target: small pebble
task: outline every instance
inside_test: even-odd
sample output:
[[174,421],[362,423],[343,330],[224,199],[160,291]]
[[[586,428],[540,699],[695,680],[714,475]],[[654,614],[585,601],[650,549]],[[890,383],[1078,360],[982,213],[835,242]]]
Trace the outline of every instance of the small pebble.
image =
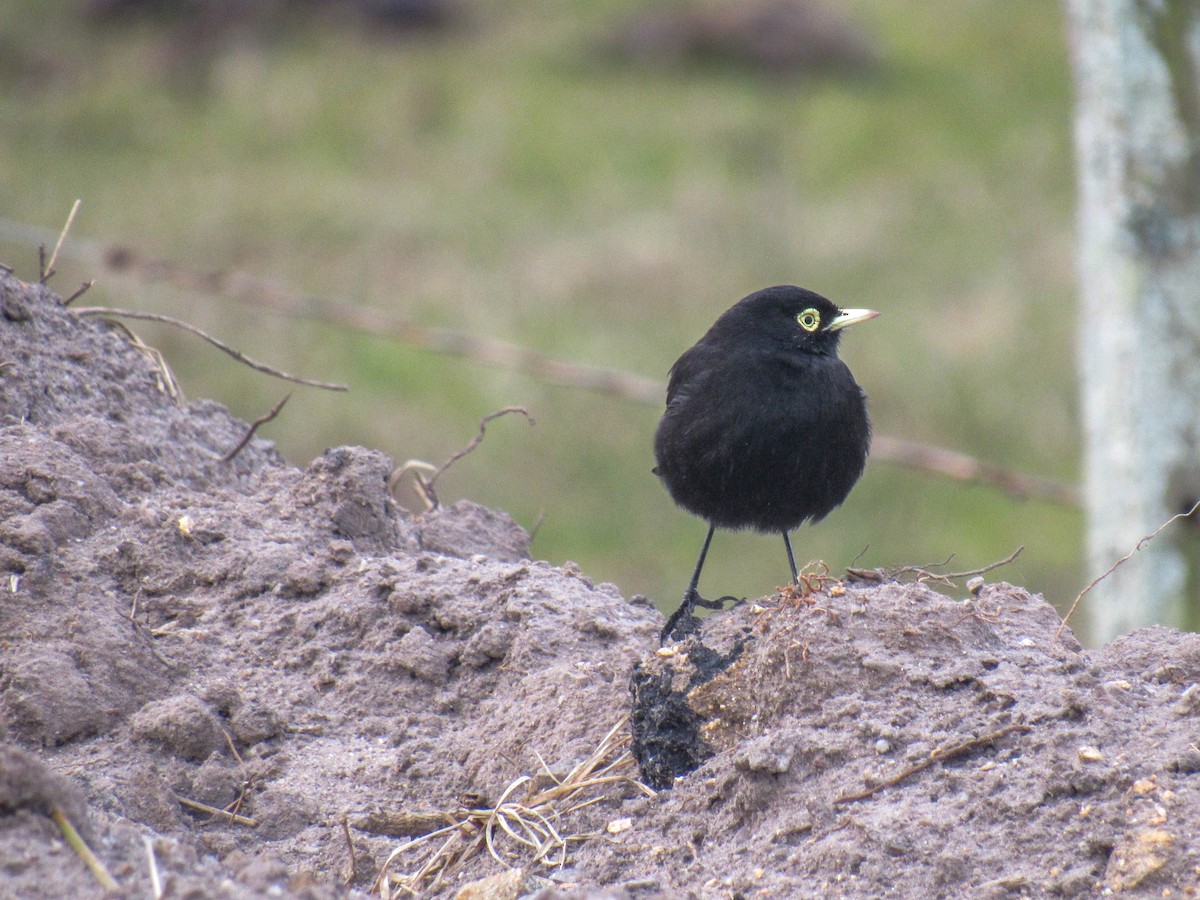
[[631,817],[622,817],[609,822],[606,827],[607,833],[614,835],[619,834],[632,828],[633,823]]

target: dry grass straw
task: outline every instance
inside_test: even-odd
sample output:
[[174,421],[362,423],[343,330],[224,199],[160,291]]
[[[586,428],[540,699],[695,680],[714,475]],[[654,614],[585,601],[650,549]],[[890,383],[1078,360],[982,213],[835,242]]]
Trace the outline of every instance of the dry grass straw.
[[72,207],[65,224],[59,235],[48,262],[44,254],[44,245],[39,247],[40,265],[40,283],[44,284],[55,274],[55,264],[70,229],[78,212],[81,203],[81,199],[76,199]]
[[152,900],[161,900],[163,893],[162,881],[158,868],[153,838],[148,835],[143,835],[143,841],[146,852],[148,868],[152,891]]
[[106,892],[117,892],[120,887],[99,858],[95,854],[80,835],[61,807],[56,805],[51,807],[49,815],[52,820],[59,828],[69,846],[73,849]]
[[[654,792],[628,773],[636,767],[628,748],[630,737],[623,729],[628,719],[623,717],[603,738],[589,757],[575,766],[562,780],[556,779],[542,761],[543,768],[553,783],[548,787],[539,787],[532,776],[522,775],[507,786],[494,806],[458,810],[444,815],[449,824],[398,845],[385,862],[372,889],[383,897],[414,895],[427,886],[430,890],[483,850],[507,868],[520,856],[523,864],[540,863],[547,867],[560,867],[566,864],[568,844],[589,839],[594,833],[567,833],[564,821],[570,814],[607,798],[602,789],[609,784],[629,783],[652,797]],[[418,849],[425,851],[414,861],[414,868],[403,874],[391,871],[394,863],[404,855]],[[513,799],[523,787],[526,795],[521,799]]]

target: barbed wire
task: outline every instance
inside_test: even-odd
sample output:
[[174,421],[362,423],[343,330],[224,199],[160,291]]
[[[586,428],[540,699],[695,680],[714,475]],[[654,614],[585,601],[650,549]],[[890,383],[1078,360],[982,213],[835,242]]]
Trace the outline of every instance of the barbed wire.
[[[109,245],[74,237],[56,251],[59,257],[68,256],[100,271],[145,283],[161,283],[229,301],[278,316],[335,326],[439,354],[461,358],[472,363],[517,372],[542,382],[599,393],[642,404],[658,406],[664,402],[665,382],[613,368],[565,361],[539,351],[513,343],[443,327],[424,324],[390,312],[343,299],[305,295],[275,281],[241,272],[204,271],[175,261],[151,258],[125,245]],[[872,440],[871,460],[900,466],[960,482],[984,484],[1010,495],[1077,508],[1081,505],[1079,486],[1010,469],[949,448],[878,433]],[[0,239],[43,248],[60,236],[47,229],[0,217]]]

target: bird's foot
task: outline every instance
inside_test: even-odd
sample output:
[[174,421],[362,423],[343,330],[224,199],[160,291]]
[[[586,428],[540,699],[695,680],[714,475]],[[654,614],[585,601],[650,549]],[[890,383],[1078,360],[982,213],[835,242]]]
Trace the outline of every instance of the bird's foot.
[[669,641],[681,641],[698,630],[699,620],[685,604],[680,606],[668,619],[660,634],[660,646],[665,644]]
[[744,598],[738,598],[733,596],[727,595],[720,598],[711,600],[701,597],[697,594],[694,600],[694,606],[716,610],[721,610],[725,608],[726,604],[736,604],[744,602]]
[[715,610],[725,609],[726,603],[737,603],[745,601],[728,595],[712,600],[704,598],[695,590],[687,591],[680,606],[668,619],[660,635],[660,646],[669,640],[680,641],[698,630],[700,619],[693,614],[697,607]]

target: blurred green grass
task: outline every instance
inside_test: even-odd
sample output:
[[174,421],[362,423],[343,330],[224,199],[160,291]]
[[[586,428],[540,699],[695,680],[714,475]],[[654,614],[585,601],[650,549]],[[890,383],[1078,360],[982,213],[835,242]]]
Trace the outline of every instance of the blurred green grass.
[[[1035,0],[840,4],[878,38],[886,64],[872,77],[785,81],[720,67],[662,71],[615,63],[596,50],[605,34],[640,5],[631,0],[476,3],[471,27],[438,38],[385,40],[321,23],[221,46],[200,74],[163,28],[96,29],[79,20],[70,1],[9,0],[3,48],[20,63],[0,68],[0,215],[57,230],[76,196],[85,201],[73,234],[216,271],[239,269],[315,296],[332,296],[539,349],[556,356],[659,377],[732,301],[768,283],[802,283],[847,306],[877,307],[885,315],[843,341],[844,355],[870,395],[876,431],[944,445],[1016,468],[1065,480],[1077,478],[1069,77],[1060,7]],[[264,318],[215,298],[103,275],[86,300],[179,314],[276,366],[353,385],[349,397],[303,390],[265,431],[300,466],[327,447],[351,442],[437,463],[471,439],[480,416],[509,403],[527,406],[539,422],[494,421],[484,445],[446,474],[439,493],[503,508],[536,532],[535,554],[552,561],[577,560],[591,576],[671,606],[689,576],[705,526],[674,507],[653,476],[650,445],[658,411],[315,325]],[[955,553],[955,568],[983,565],[1027,545],[1019,561],[994,576],[1026,585],[1065,605],[1082,585],[1081,518],[1075,512],[873,464],[845,506],[794,540],[800,557],[864,566],[932,563]],[[249,419],[262,414],[285,390],[178,333],[138,322],[137,332],[166,353],[190,397],[215,396]],[[784,581],[787,567],[778,538],[740,534],[719,537],[702,585],[706,594],[758,595]],[[0,259],[33,278],[37,253],[26,244],[0,242]],[[65,293],[97,273],[66,257],[53,284]]]

